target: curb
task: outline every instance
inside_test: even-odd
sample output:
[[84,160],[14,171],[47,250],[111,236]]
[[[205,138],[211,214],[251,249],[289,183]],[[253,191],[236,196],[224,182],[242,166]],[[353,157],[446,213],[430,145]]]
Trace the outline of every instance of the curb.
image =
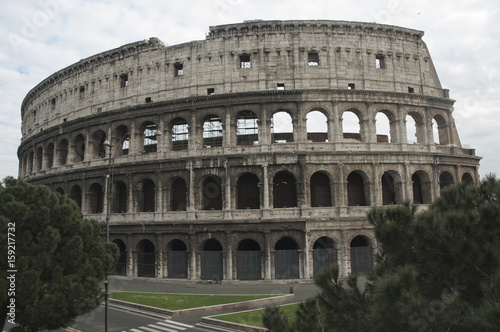
[[288,294],[284,295],[261,299],[252,300],[240,302],[203,307],[179,310],[175,311],[144,305],[113,299],[109,299],[110,303],[140,309],[173,317],[179,317],[197,314],[202,314],[209,313],[221,310],[240,309],[244,308],[248,309],[257,307],[261,307],[273,304],[279,304],[295,300],[295,294]]

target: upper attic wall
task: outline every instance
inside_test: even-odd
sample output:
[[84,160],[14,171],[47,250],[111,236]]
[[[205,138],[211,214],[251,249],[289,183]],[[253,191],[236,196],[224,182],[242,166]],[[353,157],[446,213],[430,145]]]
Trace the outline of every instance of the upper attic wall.
[[[212,91],[216,94],[253,91],[276,90],[278,85],[288,90],[311,89],[347,89],[354,86],[359,90],[366,90],[411,93],[448,98],[447,91],[442,89],[426,45],[422,40],[423,32],[415,30],[379,24],[337,21],[253,21],[237,24],[223,25],[212,27],[204,40],[193,41],[167,47],[157,38],[137,42],[89,57],[59,71],[44,80],[29,92],[21,105],[23,140],[35,132],[88,115],[141,104],[204,95]],[[241,55],[249,56],[250,68],[242,68]],[[376,68],[376,59],[382,59],[383,68]],[[317,59],[317,65],[311,65],[310,54]]]
[[407,38],[420,40],[425,35],[423,31],[382,24],[358,22],[322,20],[297,20],[281,21],[277,20],[273,21],[253,20],[241,23],[212,26],[209,28],[209,32],[206,37],[207,40],[235,36],[239,36],[261,34],[274,34],[287,33],[298,34],[302,33],[311,34],[342,35],[355,34],[376,35],[390,37],[395,36],[399,36]]

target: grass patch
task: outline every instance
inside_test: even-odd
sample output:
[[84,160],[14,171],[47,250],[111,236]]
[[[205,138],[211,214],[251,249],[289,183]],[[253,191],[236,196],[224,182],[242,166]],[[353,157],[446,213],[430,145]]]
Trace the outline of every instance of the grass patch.
[[[264,308],[259,310],[256,310],[239,313],[217,316],[213,317],[214,319],[241,324],[265,328],[264,327],[262,321],[262,317],[264,312]],[[286,317],[287,316],[290,323],[295,323],[295,314],[298,308],[299,304],[292,304],[290,305],[279,306]]]
[[276,295],[206,295],[184,294],[168,294],[150,293],[128,292],[112,292],[110,298],[159,308],[171,310],[180,310],[200,307],[224,304],[267,298],[275,296]]

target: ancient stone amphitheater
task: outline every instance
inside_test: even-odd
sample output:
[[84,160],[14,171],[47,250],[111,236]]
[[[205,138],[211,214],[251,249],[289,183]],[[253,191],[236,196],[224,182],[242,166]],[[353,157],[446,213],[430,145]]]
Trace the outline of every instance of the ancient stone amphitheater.
[[109,222],[109,239],[118,245],[122,253],[115,273],[132,277],[174,278],[196,280],[248,280],[309,279],[323,266],[338,262],[342,275],[370,272],[377,244],[366,216],[371,207],[409,202],[424,207],[440,195],[440,188],[455,182],[478,183],[479,158],[473,149],[462,147],[452,115],[454,102],[446,89],[442,88],[421,31],[379,24],[323,20],[319,21],[254,21],[211,27],[206,39],[170,46],[155,38],[133,43],[89,57],[51,75],[27,93],[22,105],[22,141],[18,150],[20,177],[33,183],[45,185],[75,200],[87,217]]

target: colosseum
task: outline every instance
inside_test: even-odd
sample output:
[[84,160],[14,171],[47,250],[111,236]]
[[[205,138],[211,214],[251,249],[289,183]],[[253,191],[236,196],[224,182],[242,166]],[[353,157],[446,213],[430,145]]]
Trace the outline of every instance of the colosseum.
[[18,150],[20,177],[34,184],[42,184],[75,200],[85,216],[105,223],[102,237],[117,244],[121,253],[115,273],[123,276],[199,280],[288,280],[311,279],[322,266],[337,263],[343,276],[371,271],[377,243],[366,214],[372,207],[410,202],[423,209],[440,195],[440,189],[454,182],[478,183],[479,159],[473,149],[462,146],[452,117],[454,101],[441,85],[421,31],[381,24],[322,20],[298,21],[254,21],[210,27],[205,39],[167,46],[157,38],[136,42],[86,58],[49,76],[29,92],[22,103],[22,140]]

